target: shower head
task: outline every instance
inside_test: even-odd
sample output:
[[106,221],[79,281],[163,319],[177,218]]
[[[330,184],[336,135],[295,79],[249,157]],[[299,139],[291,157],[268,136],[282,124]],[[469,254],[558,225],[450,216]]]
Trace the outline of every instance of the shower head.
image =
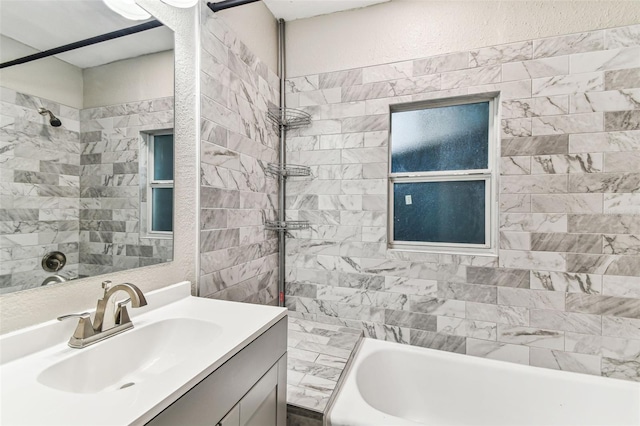
[[62,123],[61,124],[61,120],[54,116],[52,112],[50,110],[43,108],[39,108],[38,112],[42,115],[48,115],[49,117],[49,121],[51,126],[56,127],[60,127]]

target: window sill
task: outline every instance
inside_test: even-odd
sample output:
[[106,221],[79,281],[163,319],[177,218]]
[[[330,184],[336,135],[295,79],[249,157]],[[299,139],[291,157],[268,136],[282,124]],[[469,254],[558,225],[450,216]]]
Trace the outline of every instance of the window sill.
[[145,234],[141,235],[141,238],[152,239],[172,240],[173,238],[173,233],[169,234]]
[[387,246],[387,251],[396,252],[408,252],[428,254],[456,255],[459,256],[479,256],[493,258],[499,258],[497,251],[490,249],[479,249],[475,250],[466,248],[461,250],[434,247],[430,248],[392,247],[394,246]]

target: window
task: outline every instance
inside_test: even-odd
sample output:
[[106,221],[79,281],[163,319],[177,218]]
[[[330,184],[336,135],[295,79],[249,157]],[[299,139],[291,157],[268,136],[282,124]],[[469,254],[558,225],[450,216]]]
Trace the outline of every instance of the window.
[[174,172],[174,137],[172,133],[166,132],[159,132],[148,135],[148,145],[147,196],[148,216],[147,214],[148,234],[159,236],[163,234],[171,234],[173,230],[173,204]]
[[486,95],[391,106],[389,194],[389,248],[476,254],[490,254],[495,252],[497,223],[495,203],[496,197],[495,158],[496,154],[495,99]]

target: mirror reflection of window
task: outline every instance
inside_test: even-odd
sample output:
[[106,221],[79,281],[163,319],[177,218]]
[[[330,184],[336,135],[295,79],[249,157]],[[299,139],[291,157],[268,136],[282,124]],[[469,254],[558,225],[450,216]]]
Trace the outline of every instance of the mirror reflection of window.
[[147,199],[151,199],[150,208],[150,219],[149,223],[151,223],[150,234],[158,233],[165,234],[170,234],[173,230],[173,199],[174,173],[173,169],[174,159],[174,138],[172,133],[168,134],[156,134],[150,136],[149,169],[151,171],[148,185],[151,196]]
[[[5,134],[0,170],[4,182],[0,187],[0,250],[4,258],[0,263],[0,294],[81,278],[171,261],[173,256],[173,132],[174,122],[174,33],[153,17],[141,21],[131,21],[114,12],[103,1],[81,1],[49,0],[3,2],[0,17],[0,96],[3,106],[0,116],[0,126]],[[52,252],[64,253],[67,261],[62,269],[52,272],[42,268],[43,257]],[[155,149],[158,172],[149,177],[147,161],[151,147]],[[141,136],[146,133],[158,136],[152,147]],[[155,188],[150,190],[150,177]]]

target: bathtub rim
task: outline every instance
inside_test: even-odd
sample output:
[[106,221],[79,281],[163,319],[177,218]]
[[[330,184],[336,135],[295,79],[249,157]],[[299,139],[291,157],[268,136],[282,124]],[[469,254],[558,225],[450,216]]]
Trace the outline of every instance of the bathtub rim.
[[330,397],[323,414],[323,426],[331,426],[329,418],[337,397],[342,389],[344,382],[349,375],[353,367],[356,356],[361,350],[365,339],[364,333],[361,333],[359,338],[346,363],[344,368]]
[[[366,407],[369,416],[374,413],[394,422],[393,425],[418,425],[422,424],[411,420],[398,417],[378,409],[367,402],[358,389],[356,377],[352,375],[355,371],[368,356],[380,350],[398,349],[419,352],[426,350],[436,356],[441,357],[453,356],[462,360],[479,362],[483,364],[493,364],[504,367],[508,365],[518,368],[534,369],[545,375],[567,374],[582,381],[613,381],[623,387],[627,387],[640,393],[640,382],[611,377],[601,376],[565,370],[558,370],[544,367],[534,366],[446,351],[430,348],[365,337],[358,342],[357,349],[352,352],[350,363],[341,376],[340,387],[334,390],[330,403],[325,412],[323,426],[336,426],[329,420],[337,405],[338,397],[347,387],[348,392],[355,391],[358,395],[358,399],[349,401],[354,405],[350,405],[356,412],[362,407]],[[357,422],[353,425],[361,426],[370,424],[365,422]]]

